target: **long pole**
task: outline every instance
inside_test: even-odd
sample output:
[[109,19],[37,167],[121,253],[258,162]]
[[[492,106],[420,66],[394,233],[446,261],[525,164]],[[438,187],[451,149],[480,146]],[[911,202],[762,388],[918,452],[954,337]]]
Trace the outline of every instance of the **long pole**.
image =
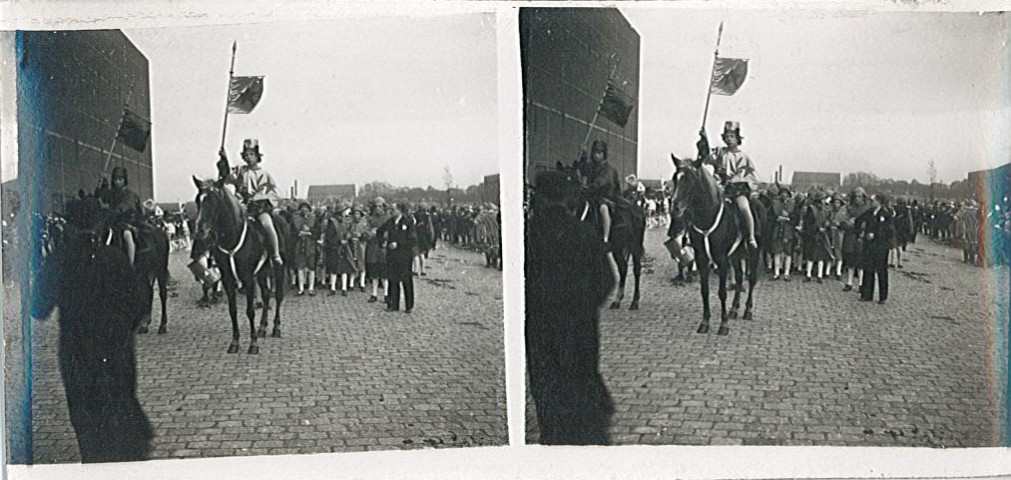
[[711,69],[710,80],[707,90],[707,95],[701,129],[704,130],[705,128],[708,111],[712,94],[712,80],[715,70],[719,52],[719,48],[723,29],[723,22],[721,21],[718,32],[718,36],[714,53],[713,69]]
[[[589,125],[588,130],[581,145],[581,151],[585,151],[596,122],[599,117],[600,105],[599,102],[594,112],[594,114]],[[608,77],[608,85],[611,82],[617,69],[617,61],[613,65]],[[611,59],[614,59],[615,54],[612,54]],[[606,95],[607,89],[606,85],[604,95]]]
[[[113,140],[108,152],[107,158],[105,162],[101,176],[104,177],[108,168],[115,147],[118,140],[119,135],[118,130],[119,127],[117,125],[117,132],[114,136]],[[132,97],[133,91],[136,83],[132,83],[125,103],[124,104],[124,115],[125,113],[125,109],[129,104]],[[121,117],[121,123],[122,121],[122,115]],[[99,182],[101,182],[101,178],[100,178]]]
[[228,87],[226,97],[226,104],[221,142],[221,148],[223,149],[225,145],[225,140],[227,128],[231,88],[232,80],[234,73],[234,68],[237,46],[237,41],[233,41],[232,55],[229,76]]

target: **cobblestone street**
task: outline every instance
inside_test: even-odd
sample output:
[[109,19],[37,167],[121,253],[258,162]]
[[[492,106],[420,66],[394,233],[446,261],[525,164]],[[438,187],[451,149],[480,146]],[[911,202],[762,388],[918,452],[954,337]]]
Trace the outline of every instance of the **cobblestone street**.
[[[138,335],[138,394],[155,430],[153,458],[177,458],[501,445],[507,443],[503,348],[502,272],[485,267],[482,254],[439,245],[426,263],[428,276],[415,278],[417,303],[413,314],[383,312],[383,303],[366,303],[370,293],[351,292],[348,297],[325,295],[297,297],[290,288],[282,308],[282,337],[260,339],[260,355],[247,355],[248,324],[244,316],[244,300],[240,297],[241,353],[226,354],[231,332],[226,301],[206,309],[197,306],[200,289],[186,268],[187,253],[172,253],[169,270],[179,282],[169,301],[168,335]],[[55,317],[34,325],[33,457],[36,463],[77,462],[79,455],[56,362],[57,321]]]
[[[792,283],[770,281],[770,274],[759,277],[754,321],[731,320],[729,337],[716,336],[716,324],[708,335],[694,333],[703,315],[698,282],[675,288],[671,281],[676,269],[663,248],[664,229],[652,229],[646,235],[647,264],[644,268],[641,311],[627,311],[628,299],[620,310],[603,310],[601,325],[602,373],[617,406],[609,430],[614,444],[909,446],[936,447],[980,447],[1004,445],[1006,411],[1008,273],[1006,267],[983,269],[961,264],[961,251],[921,238],[904,255],[904,269],[891,269],[888,305],[858,302],[857,292],[843,292],[841,281],[802,283],[803,276],[794,274]],[[537,429],[533,406],[527,401],[527,442],[536,443]],[[717,278],[711,278],[714,322],[719,322]]]

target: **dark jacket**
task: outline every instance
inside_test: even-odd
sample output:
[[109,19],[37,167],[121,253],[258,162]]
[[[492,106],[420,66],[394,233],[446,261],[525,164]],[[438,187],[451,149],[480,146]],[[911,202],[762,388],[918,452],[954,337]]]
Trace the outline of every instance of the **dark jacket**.
[[866,248],[877,251],[890,249],[895,234],[894,223],[894,216],[891,210],[886,207],[881,207],[866,210],[857,220],[857,229],[864,236]]
[[413,249],[417,244],[418,238],[415,223],[407,216],[403,216],[398,220],[391,218],[378,230],[377,234],[379,238],[380,246],[387,247],[392,243],[396,243],[396,247],[392,249],[387,248],[387,263],[409,261],[413,258]]

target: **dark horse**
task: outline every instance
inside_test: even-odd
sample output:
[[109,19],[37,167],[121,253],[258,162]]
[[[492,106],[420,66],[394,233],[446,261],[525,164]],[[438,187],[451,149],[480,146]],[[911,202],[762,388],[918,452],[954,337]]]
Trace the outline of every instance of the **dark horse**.
[[126,254],[120,250],[106,244],[105,212],[96,198],[81,198],[67,204],[68,223],[51,254],[35,256],[34,262],[31,303],[31,315],[38,319],[48,318],[54,309],[59,308],[59,370],[65,389],[68,409],[83,463],[147,460],[153,431],[136,395],[135,330],[143,313],[143,307],[134,273]]
[[[232,340],[227,353],[238,353],[240,333],[238,328],[236,295],[238,290],[242,290],[247,300],[247,315],[251,329],[251,338],[248,354],[258,354],[257,337],[266,337],[267,318],[270,308],[271,287],[276,301],[272,337],[280,337],[281,305],[284,295],[286,271],[283,266],[277,267],[270,261],[269,248],[258,232],[259,227],[254,220],[247,218],[246,212],[236,197],[213,182],[193,177],[198,190],[197,200],[198,214],[194,243],[204,248],[193,248],[192,258],[199,258],[208,248],[221,271],[223,284],[228,300],[228,306],[232,324]],[[282,255],[286,255],[285,243],[289,236],[289,226],[281,217],[274,215],[273,220],[278,236]],[[255,285],[259,285],[263,303],[260,327],[257,331],[255,321]]]
[[[725,201],[722,192],[712,175],[699,165],[681,160],[671,155],[675,168],[673,179],[674,192],[671,199],[671,220],[682,229],[687,228],[698,268],[703,302],[703,318],[697,333],[708,333],[711,314],[709,300],[709,280],[710,264],[715,263],[719,277],[719,288],[718,293],[721,303],[721,322],[717,335],[726,335],[730,332],[727,323],[728,318],[736,318],[740,303],[741,287],[745,270],[748,275],[748,295],[742,319],[749,320],[753,318],[753,293],[759,271],[762,235],[755,235],[760,245],[755,249],[750,248],[736,219],[737,209],[733,202]],[[764,205],[752,198],[749,203],[755,220],[755,232],[762,232],[766,216]],[[737,286],[729,316],[726,305],[726,282],[729,267],[734,269]]]
[[[152,317],[154,285],[157,280],[161,309],[161,320],[157,334],[167,334],[167,311],[166,307],[168,275],[169,249],[169,240],[166,233],[161,229],[149,224],[142,224],[138,226],[137,245],[133,267],[142,302],[143,313],[137,333],[148,333]],[[105,243],[125,251],[122,235],[114,235],[111,228],[106,235]]]
[[[616,298],[610,305],[610,309],[619,309],[624,298],[629,258],[632,259],[635,281],[633,297],[629,309],[638,311],[640,295],[640,282],[644,249],[644,239],[646,227],[646,217],[643,208],[632,199],[624,197],[610,208],[612,220],[609,237],[609,252],[617,264],[619,278]],[[583,207],[580,212],[580,218],[593,226],[603,236],[601,214],[584,188],[582,198]],[[584,185],[589,172],[585,171],[588,167],[588,162],[578,162],[572,167],[564,167],[560,162],[556,165],[559,170],[567,170],[575,174]]]

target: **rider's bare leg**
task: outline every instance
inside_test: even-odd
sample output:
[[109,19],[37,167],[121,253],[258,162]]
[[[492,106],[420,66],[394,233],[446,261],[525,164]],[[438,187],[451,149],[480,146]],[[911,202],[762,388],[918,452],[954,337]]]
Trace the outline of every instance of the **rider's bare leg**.
[[265,232],[271,245],[273,256],[273,260],[275,264],[279,265],[283,264],[279,247],[279,240],[269,212],[261,212],[258,217],[259,221]]
[[602,228],[603,232],[603,239],[606,244],[609,240],[610,230],[612,223],[609,207],[606,203],[601,203],[599,209],[601,217]]
[[135,257],[136,251],[136,246],[133,235],[132,231],[126,228],[123,233],[124,242],[126,250],[127,255],[129,259],[131,265],[133,265]]
[[754,219],[750,208],[750,204],[747,196],[740,195],[734,200],[746,225],[748,235],[747,238],[750,248],[757,248],[757,242],[755,236],[755,232]]

